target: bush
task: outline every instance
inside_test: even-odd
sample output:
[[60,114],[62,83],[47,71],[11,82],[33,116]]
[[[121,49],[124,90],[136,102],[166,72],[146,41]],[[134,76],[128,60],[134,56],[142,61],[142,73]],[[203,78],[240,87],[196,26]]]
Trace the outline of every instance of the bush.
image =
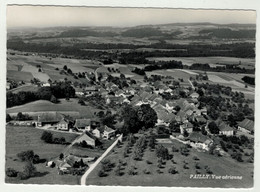
[[29,177],[26,173],[22,172],[19,172],[17,175],[17,177],[21,180],[25,180],[29,178]]
[[101,177],[106,177],[107,175],[107,174],[104,170],[100,170],[98,173],[98,176]]
[[35,156],[33,151],[31,150],[27,150],[29,151],[23,151],[17,154],[17,157],[22,161],[31,161],[29,162],[33,161],[34,156]]
[[177,174],[178,172],[176,169],[176,167],[171,167],[170,169],[169,167],[168,173],[173,174]]
[[53,141],[53,134],[52,133],[48,131],[44,131],[41,136],[41,140],[45,141],[47,143],[52,143]]
[[157,157],[167,160],[171,158],[170,157],[169,152],[167,148],[161,145],[159,145],[158,147],[157,145],[156,152]]
[[18,173],[19,172],[11,168],[7,168],[6,173],[7,176],[10,177],[17,177]]
[[197,156],[194,156],[193,159],[197,161],[200,160]]
[[135,171],[135,167],[132,166],[128,171],[128,174],[131,175],[136,175],[139,174]]
[[179,148],[178,150],[175,146],[172,146],[172,152],[179,152]]
[[195,165],[196,170],[197,169],[201,169],[200,165],[197,163]]
[[151,174],[151,172],[149,170],[145,169],[143,171],[144,174]]
[[147,165],[148,164],[152,164],[152,162],[148,160],[146,160]]
[[188,165],[186,164],[184,164],[183,167],[185,169],[189,169]]

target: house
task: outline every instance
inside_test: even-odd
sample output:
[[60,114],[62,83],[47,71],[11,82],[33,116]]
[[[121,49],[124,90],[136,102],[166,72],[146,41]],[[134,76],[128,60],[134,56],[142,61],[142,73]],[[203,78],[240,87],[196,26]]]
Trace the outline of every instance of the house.
[[207,136],[202,134],[198,132],[193,132],[189,135],[188,139],[190,142],[190,144],[197,148],[201,149],[206,150],[208,151],[210,146],[213,144],[213,140],[208,137]]
[[46,82],[44,83],[42,83],[41,86],[44,87],[50,87],[52,85],[50,83]]
[[11,88],[11,84],[12,83],[8,82],[6,84],[6,90],[10,90]]
[[117,97],[122,97],[126,98],[126,96],[122,90],[121,89],[119,90],[115,93],[116,98]]
[[38,115],[37,123],[36,121],[36,127],[49,126],[55,126],[63,117],[63,115],[59,113],[55,112],[45,112]]
[[71,121],[67,119],[64,117],[57,123],[57,129],[59,130],[68,131],[71,125]]
[[185,123],[181,125],[180,124],[180,128],[181,134],[184,134],[185,130],[187,133],[192,133],[193,131],[193,124],[189,123],[191,122],[187,122]]
[[111,137],[115,137],[115,130],[113,130],[113,129],[108,127],[108,126],[105,125],[103,133],[103,138],[108,139],[113,138]]
[[234,129],[222,121],[221,120],[217,120],[216,123],[217,127],[218,125],[219,131],[219,135],[223,135],[230,136],[234,135]]
[[74,126],[76,128],[77,128],[78,131],[86,131],[84,130],[90,131],[91,127],[91,119],[76,119]]
[[207,120],[202,116],[197,116],[196,118],[195,116],[195,121],[201,124],[206,124],[207,122]]
[[83,96],[84,94],[84,90],[81,88],[75,88],[75,92],[76,96]]
[[98,91],[97,87],[91,86],[93,87],[85,87],[84,90],[85,96],[89,96],[93,94],[98,92]]
[[93,130],[92,133],[95,137],[100,138],[101,136],[100,130],[98,130],[97,128]]
[[254,131],[254,121],[248,119],[244,119],[243,121],[238,123],[238,130],[244,133],[252,134]]
[[96,137],[89,132],[87,131],[85,131],[77,140],[76,142],[79,143],[83,141],[84,141],[89,145],[93,147],[98,146],[96,145],[100,144],[100,142],[97,137]]
[[193,99],[198,99],[199,95],[198,93],[194,92],[189,96]]

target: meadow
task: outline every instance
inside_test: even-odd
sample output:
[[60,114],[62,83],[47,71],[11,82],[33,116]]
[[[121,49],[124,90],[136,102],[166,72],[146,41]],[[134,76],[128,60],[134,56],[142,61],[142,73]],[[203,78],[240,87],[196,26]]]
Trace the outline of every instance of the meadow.
[[38,112],[39,113],[51,111],[56,111],[65,114],[72,115],[77,117],[92,118],[95,111],[100,111],[90,106],[83,106],[79,104],[77,99],[71,99],[68,101],[64,99],[60,99],[60,103],[56,104],[49,102],[51,101],[40,100],[32,102],[19,106],[12,107],[7,109],[6,112],[12,115],[14,115],[19,112],[27,113],[30,115],[32,115]]
[[[172,61],[170,60],[182,61],[183,65],[187,65],[190,66],[195,63],[200,63],[205,64],[207,63],[212,67],[224,65],[238,65],[243,68],[244,67],[247,69],[251,69],[255,67],[255,59],[248,58],[244,58],[226,57],[151,57],[146,59],[153,61]],[[240,66],[239,63],[239,62],[241,62]]]
[[[25,163],[18,160],[16,154],[28,150],[33,150],[35,154],[39,155],[41,159],[49,160],[58,157],[61,152],[66,148],[66,145],[54,144],[48,144],[40,139],[43,130],[37,129],[33,127],[6,126],[6,163],[5,167],[7,168],[11,167],[18,171],[22,171]],[[34,164],[38,172],[35,177],[33,177],[26,180],[19,180],[18,178],[14,178],[6,177],[5,182],[8,183],[13,183],[36,184],[78,184],[78,177],[71,175],[58,175],[57,168],[46,168],[45,163]],[[72,142],[78,135],[76,134],[68,133],[52,132],[54,137],[64,137],[68,142]]]
[[[123,144],[123,146],[115,148],[106,158],[117,165],[119,160],[121,160],[127,164],[121,168],[122,176],[117,176],[113,170],[108,172],[108,176],[103,177],[99,177],[98,173],[101,168],[101,163],[90,174],[86,180],[86,184],[88,185],[133,186],[156,186],[179,187],[207,187],[230,188],[238,188],[243,187],[248,188],[253,186],[253,177],[252,179],[253,164],[245,163],[238,163],[229,157],[219,157],[208,154],[209,153],[199,152],[194,149],[190,149],[189,156],[184,156],[179,153],[181,152],[171,152],[171,147],[174,146],[179,149],[183,144],[175,140],[171,140],[171,143],[162,143],[163,146],[167,147],[171,154],[173,154],[174,164],[171,160],[167,160],[160,170],[160,174],[156,171],[158,170],[157,163],[158,158],[157,158],[154,150],[146,149],[141,161],[137,161],[133,160],[133,153],[129,153],[128,157],[123,157],[123,153],[126,143]],[[201,179],[199,180],[190,178],[191,174],[196,174],[195,164],[198,163],[201,169],[196,169],[203,174],[207,174],[204,166],[208,166],[213,173],[218,176],[232,175],[235,176],[242,176],[243,180],[229,180]],[[168,169],[173,166],[177,168],[178,174],[172,174],[168,173]],[[128,170],[134,165],[137,175],[129,175]],[[144,174],[145,170],[150,172],[150,174]],[[198,160],[194,160],[194,156],[198,156]],[[186,164],[188,168],[184,169],[184,164]],[[150,161],[149,164],[145,161]]]

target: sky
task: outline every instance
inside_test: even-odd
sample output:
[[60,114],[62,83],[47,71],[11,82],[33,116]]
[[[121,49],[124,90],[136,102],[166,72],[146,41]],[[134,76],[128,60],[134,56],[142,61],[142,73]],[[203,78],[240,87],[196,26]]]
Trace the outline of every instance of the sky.
[[44,27],[67,26],[103,26],[126,27],[141,25],[154,24],[177,23],[207,22],[222,24],[235,23],[256,23],[256,11],[232,10],[213,10],[179,9],[168,9],[134,8],[117,8],[83,7],[41,6],[27,6],[9,5],[7,8],[7,28],[20,27]]

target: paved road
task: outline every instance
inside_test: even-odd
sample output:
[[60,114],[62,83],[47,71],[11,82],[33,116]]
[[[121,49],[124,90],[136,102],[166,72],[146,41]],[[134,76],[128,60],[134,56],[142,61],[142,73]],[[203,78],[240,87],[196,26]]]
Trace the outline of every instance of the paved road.
[[92,164],[91,164],[89,168],[84,174],[81,178],[81,182],[80,180],[81,185],[85,185],[86,184],[86,180],[88,176],[95,168],[103,159],[115,146],[117,144],[118,140],[122,139],[122,135],[120,135],[116,140],[102,155]]

